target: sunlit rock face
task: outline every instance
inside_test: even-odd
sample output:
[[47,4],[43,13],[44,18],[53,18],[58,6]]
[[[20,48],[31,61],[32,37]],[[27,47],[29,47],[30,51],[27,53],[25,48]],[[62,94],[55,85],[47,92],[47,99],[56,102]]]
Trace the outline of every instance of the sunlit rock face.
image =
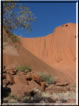
[[72,67],[74,63],[75,65],[76,55],[76,25],[72,23],[67,23],[69,24],[65,24],[56,28],[53,33],[50,34],[46,36],[37,38],[21,38],[21,40],[23,47],[27,49],[29,51],[34,55],[41,59],[41,60],[45,62],[51,66],[53,67],[53,66],[57,64],[60,65],[58,64],[63,64],[62,68],[63,66],[67,66],[67,67],[71,65]]
[[[72,23],[68,23],[58,27],[54,30],[54,32],[48,35],[43,37],[33,38],[26,38],[20,37],[21,43],[16,45],[14,44],[16,43],[6,42],[5,40],[3,44],[5,44],[3,51],[3,64],[7,66],[12,67],[19,65],[21,66],[22,65],[30,66],[31,67],[33,71],[38,72],[44,72],[48,74],[50,74],[57,77],[58,78],[62,81],[67,80],[71,83],[74,83],[76,82],[76,38],[77,40],[76,31],[76,25]],[[5,35],[7,40],[10,41],[10,39],[7,32],[5,31],[3,31],[3,35]],[[72,81],[73,79],[73,82]]]

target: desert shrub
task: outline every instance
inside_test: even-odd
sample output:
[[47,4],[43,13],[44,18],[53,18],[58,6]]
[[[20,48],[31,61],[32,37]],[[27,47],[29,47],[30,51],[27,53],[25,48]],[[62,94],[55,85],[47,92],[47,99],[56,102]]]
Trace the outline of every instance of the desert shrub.
[[40,72],[42,73],[39,73],[40,77],[46,82],[49,84],[55,84],[56,82],[55,78],[50,75],[48,75],[44,73]]
[[31,92],[25,93],[24,97],[21,98],[23,99],[21,99],[23,103],[41,103],[39,102],[43,99],[42,94],[42,93],[39,89],[35,89]]
[[28,73],[28,71],[31,72],[32,70],[30,67],[26,66],[20,66],[15,68],[17,69],[17,70],[21,72],[27,71]]
[[18,100],[18,97],[15,95],[10,94],[9,97],[9,99],[13,99]]
[[16,103],[20,100],[19,99],[16,95],[11,95],[11,94],[5,98],[3,98],[3,103]]
[[11,36],[12,43],[13,42],[19,42],[19,40],[20,40],[18,36],[12,35],[14,36]]
[[[42,103],[40,104],[45,103],[51,103],[49,102],[53,103],[52,98],[51,100],[51,96],[50,98],[48,94],[48,96],[43,95],[43,93],[46,94],[46,92],[42,92],[42,91],[38,89],[34,89],[34,91],[30,92],[30,95],[29,93],[25,93],[24,97],[22,97],[21,102],[24,103]],[[32,94],[31,95],[31,93],[32,93]]]

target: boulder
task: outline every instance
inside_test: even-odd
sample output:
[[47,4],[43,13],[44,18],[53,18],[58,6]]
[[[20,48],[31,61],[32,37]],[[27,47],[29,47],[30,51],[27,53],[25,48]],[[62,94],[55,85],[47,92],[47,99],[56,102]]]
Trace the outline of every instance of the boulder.
[[8,80],[4,79],[3,82],[3,89],[5,86],[6,88],[8,84]]
[[7,74],[3,73],[3,79],[6,79],[6,75]]
[[15,68],[10,69],[8,68],[6,69],[7,73],[11,73],[9,74],[14,75],[18,72],[17,71]]
[[26,76],[26,80],[32,80],[32,76],[30,72],[28,72]]
[[50,85],[44,90],[50,94],[55,93],[59,93],[66,92],[68,89],[64,87],[54,85]]
[[18,72],[17,74],[17,70],[14,68],[11,69],[7,68],[6,71],[7,69],[6,74],[4,72],[3,77],[4,80],[3,81],[3,86],[6,87],[10,88],[11,92],[11,95],[13,95],[17,97],[22,97],[28,94],[31,94],[32,96],[33,92],[35,92],[35,89],[39,89],[41,91],[45,90],[46,85],[42,78],[37,74],[34,72],[26,72],[28,73],[24,72]]
[[33,72],[32,73],[32,81],[33,79],[36,83],[41,84],[39,83],[43,81],[43,80],[39,75]]
[[35,88],[36,88],[40,89],[40,87],[35,81],[31,80],[32,81],[27,81],[24,76],[22,76],[16,75],[14,78],[15,84],[12,86],[10,86],[11,90],[11,94],[17,96],[17,97],[21,97],[28,93],[32,92]]
[[41,82],[40,84],[42,89],[45,90],[46,86],[47,87],[45,83],[46,82]]
[[11,74],[7,73],[6,76],[6,78],[8,82],[8,84],[13,84],[14,82],[13,76]]
[[60,82],[56,83],[56,86],[68,86],[70,84],[67,82]]
[[9,72],[13,75],[16,75],[17,71],[16,69],[12,70]]

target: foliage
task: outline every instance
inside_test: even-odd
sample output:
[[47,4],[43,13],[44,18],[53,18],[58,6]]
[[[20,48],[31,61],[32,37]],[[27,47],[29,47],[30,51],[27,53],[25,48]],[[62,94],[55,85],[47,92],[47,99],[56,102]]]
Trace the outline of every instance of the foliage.
[[39,72],[40,77],[46,82],[49,84],[53,84],[57,82],[56,81],[55,78],[50,75],[46,75],[46,74],[41,72],[40,74]]
[[14,35],[12,32],[8,32],[10,33],[8,35],[12,42],[16,42],[20,43],[20,39],[19,36]]
[[8,32],[7,37],[5,34],[3,37],[3,42],[11,42],[16,43],[16,42],[20,43],[20,39],[19,36],[14,35],[13,33],[8,31],[7,34]]
[[9,96],[3,98],[3,103],[17,103],[19,98],[17,96],[11,95],[11,94],[10,92]]
[[19,42],[19,40],[20,40],[18,36],[12,35],[14,36],[11,36],[12,41],[15,42]]
[[25,31],[32,30],[31,27],[31,22],[35,20],[35,18],[32,13],[27,6],[22,5],[22,3],[18,3],[8,2],[3,2],[3,27],[10,31],[11,33],[14,29],[21,28],[27,30]]
[[17,69],[17,70],[21,72],[27,71],[28,73],[28,71],[31,72],[32,70],[30,67],[26,66],[20,66],[15,68]]

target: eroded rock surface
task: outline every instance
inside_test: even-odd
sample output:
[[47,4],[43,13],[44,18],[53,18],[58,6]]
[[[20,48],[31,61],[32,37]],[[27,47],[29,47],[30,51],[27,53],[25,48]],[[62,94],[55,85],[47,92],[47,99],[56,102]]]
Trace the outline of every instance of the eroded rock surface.
[[[16,102],[31,103],[65,103],[63,102],[68,103],[69,101],[69,103],[73,102],[74,104],[76,100],[75,99],[75,92],[71,87],[70,89],[69,83],[65,82],[61,83],[63,82],[58,82],[54,84],[49,84],[46,82],[44,82],[44,78],[43,80],[41,76],[40,78],[40,75],[34,72],[18,72],[20,71],[15,69],[17,68],[14,68],[10,69],[4,68],[5,69],[5,73],[4,73],[3,74],[3,92],[4,102],[11,102],[18,103]],[[4,71],[3,69],[3,73]]]

